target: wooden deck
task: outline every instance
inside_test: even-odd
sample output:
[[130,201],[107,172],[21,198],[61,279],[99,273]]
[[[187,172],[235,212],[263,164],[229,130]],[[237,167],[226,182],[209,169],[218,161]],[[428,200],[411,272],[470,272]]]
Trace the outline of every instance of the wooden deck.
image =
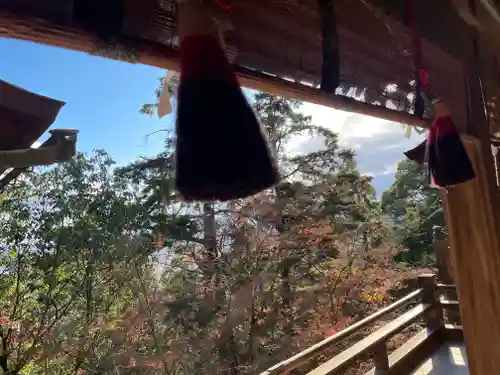
[[443,345],[429,358],[420,364],[410,375],[469,375],[469,370],[468,370],[465,344],[458,342],[450,342]]
[[[260,375],[289,375],[296,372],[311,375],[339,375],[345,373],[345,369],[355,367],[358,359],[371,357],[374,367],[364,375],[438,375],[442,374],[459,375],[468,374],[463,337],[458,311],[458,301],[450,297],[455,289],[454,285],[437,284],[435,275],[421,275],[418,280],[420,288],[389,306],[359,321],[342,331],[271,367]],[[384,324],[336,355],[329,357],[328,352],[338,346],[342,341],[381,320],[384,318]],[[388,343],[391,338],[411,325],[419,324],[422,328],[407,341],[394,350],[389,351]],[[389,314],[393,314],[392,321],[385,320]],[[324,359],[318,364],[319,357]]]

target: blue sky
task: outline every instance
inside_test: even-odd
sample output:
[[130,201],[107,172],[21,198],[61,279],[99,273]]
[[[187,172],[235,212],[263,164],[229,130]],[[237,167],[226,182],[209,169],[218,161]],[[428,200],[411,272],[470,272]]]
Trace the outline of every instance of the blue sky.
[[[78,151],[88,152],[98,148],[104,149],[121,165],[140,157],[154,155],[163,148],[163,137],[161,133],[150,136],[146,142],[146,134],[173,126],[173,119],[171,115],[159,120],[156,116],[150,117],[138,113],[142,104],[153,101],[158,80],[166,71],[156,68],[119,62],[72,51],[4,38],[0,40],[0,50],[9,52],[0,61],[0,78],[34,92],[61,100],[66,103],[53,127],[79,129]],[[358,164],[361,171],[374,176],[374,184],[378,192],[388,187],[393,178],[396,163],[402,159],[402,152],[418,143],[422,137],[405,138],[401,125],[360,115],[347,113],[306,103],[302,110],[313,117],[313,122],[330,128],[340,133],[341,144],[355,149],[358,155]],[[322,145],[316,139],[293,139],[291,149],[297,152],[313,151]]]
[[66,102],[53,127],[68,128],[75,128],[79,130],[78,150],[87,152],[97,148],[104,148],[120,165],[133,160],[140,155],[153,155],[163,148],[162,134],[151,136],[145,145],[145,135],[156,130],[172,126],[172,118],[159,119],[139,114],[139,110],[142,104],[153,100],[155,90],[158,84],[158,78],[164,74],[162,70],[142,65],[134,65],[97,57],[82,53],[25,42],[8,39],[0,39],[0,50],[9,52],[0,60],[0,78],[29,90]]

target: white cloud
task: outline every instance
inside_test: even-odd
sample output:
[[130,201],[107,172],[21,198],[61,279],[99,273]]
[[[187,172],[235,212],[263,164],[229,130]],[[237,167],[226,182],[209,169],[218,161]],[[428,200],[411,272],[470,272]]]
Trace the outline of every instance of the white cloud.
[[393,164],[384,166],[384,169],[381,170],[376,172],[368,172],[367,174],[373,177],[382,176],[387,176],[395,174],[397,170],[397,163]]
[[[312,117],[312,122],[317,125],[325,127],[339,134],[339,141],[342,146],[360,150],[363,146],[363,141],[369,140],[375,137],[381,137],[392,134],[400,134],[404,138],[404,132],[401,124],[396,123],[363,115],[341,111],[330,108],[309,103],[305,103],[300,110],[305,114]],[[289,152],[294,153],[309,152],[317,149],[321,147],[322,143],[320,139],[312,139],[307,135],[303,135],[292,140],[289,145]]]
[[[387,188],[392,179],[399,161],[403,159],[403,152],[413,147],[422,141],[423,136],[414,133],[409,139],[405,135],[404,126],[398,123],[359,114],[345,112],[305,102],[301,109],[304,114],[311,116],[313,124],[325,127],[339,134],[339,141],[342,146],[356,150],[358,166],[361,172],[373,176],[377,190]],[[291,140],[286,150],[293,154],[305,153],[317,150],[324,146],[322,140],[318,138],[312,138],[306,134]]]
[[400,124],[359,114],[346,112],[308,103],[303,105],[302,110],[305,114],[312,116],[314,124],[324,126],[340,134],[340,140],[347,143],[353,139],[371,138],[378,135],[392,133],[402,133],[402,128]]
[[379,150],[384,151],[394,150],[396,149],[398,150],[403,148],[406,147],[408,142],[406,141],[401,141],[403,142],[391,143],[380,147]]

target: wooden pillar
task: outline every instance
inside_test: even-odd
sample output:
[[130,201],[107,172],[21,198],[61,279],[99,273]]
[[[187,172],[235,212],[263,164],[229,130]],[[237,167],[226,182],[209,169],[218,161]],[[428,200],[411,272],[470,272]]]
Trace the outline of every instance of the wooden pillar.
[[[451,251],[448,240],[440,231],[436,231],[433,247],[436,255],[437,271],[438,280],[445,284],[455,284],[455,267],[450,253]],[[444,310],[444,314],[448,322],[455,325],[461,325],[461,321],[459,311],[454,309]],[[445,300],[454,301],[458,300],[458,298],[456,290],[447,289],[440,292]]]
[[[452,258],[456,271],[454,275],[460,302],[460,308],[469,365],[471,375],[488,375],[497,373],[500,368],[500,293],[500,227],[498,217],[498,191],[496,186],[489,144],[481,144],[478,138],[464,135],[463,140],[473,164],[477,177],[476,179],[449,189],[443,194]],[[486,160],[489,154],[490,160]]]
[[[446,218],[448,228],[452,261],[455,267],[455,281],[459,298],[461,318],[463,327],[469,367],[470,375],[488,375],[498,373],[500,368],[500,288],[500,216],[499,191],[497,186],[490,137],[490,131],[481,79],[481,64],[480,53],[488,53],[479,49],[479,36],[471,32],[469,41],[463,40],[467,54],[464,58],[465,79],[468,98],[468,117],[466,134],[463,139],[476,173],[476,179],[449,189],[443,194]],[[471,14],[475,15],[477,0],[469,0],[468,4]]]

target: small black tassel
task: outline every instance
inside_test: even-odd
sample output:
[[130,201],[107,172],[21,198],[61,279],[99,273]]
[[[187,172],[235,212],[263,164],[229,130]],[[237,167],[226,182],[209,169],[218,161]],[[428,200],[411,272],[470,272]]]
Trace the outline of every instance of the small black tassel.
[[108,0],[104,1],[96,0],[75,0],[74,7],[74,19],[75,23],[89,30],[96,32],[99,37],[107,44],[113,44],[120,36],[122,32],[125,5],[123,0]]
[[338,47],[339,40],[338,36],[334,5],[331,0],[318,0],[318,7],[321,21],[322,39],[322,53],[323,59],[321,73],[321,81],[320,90],[329,93],[334,93],[340,82],[340,69],[339,46]]
[[442,187],[447,187],[459,184],[475,178],[475,174],[471,162],[449,113],[448,108],[442,103],[435,104],[436,116],[428,133],[427,140],[423,142],[414,148],[404,153],[409,159],[422,164],[427,162],[432,182],[436,185]]
[[414,115],[418,117],[423,117],[426,107],[425,98],[424,100],[423,94],[420,87],[420,84],[417,84],[417,87],[415,95],[416,95],[415,100],[415,104]]
[[429,167],[433,181],[437,186],[446,187],[456,185],[470,180],[476,177],[470,160],[450,116],[445,117],[438,117],[435,119],[428,137],[428,159]]
[[427,141],[425,139],[424,141],[412,149],[405,152],[404,153],[405,156],[409,159],[420,164],[424,164],[425,160],[426,148]]

